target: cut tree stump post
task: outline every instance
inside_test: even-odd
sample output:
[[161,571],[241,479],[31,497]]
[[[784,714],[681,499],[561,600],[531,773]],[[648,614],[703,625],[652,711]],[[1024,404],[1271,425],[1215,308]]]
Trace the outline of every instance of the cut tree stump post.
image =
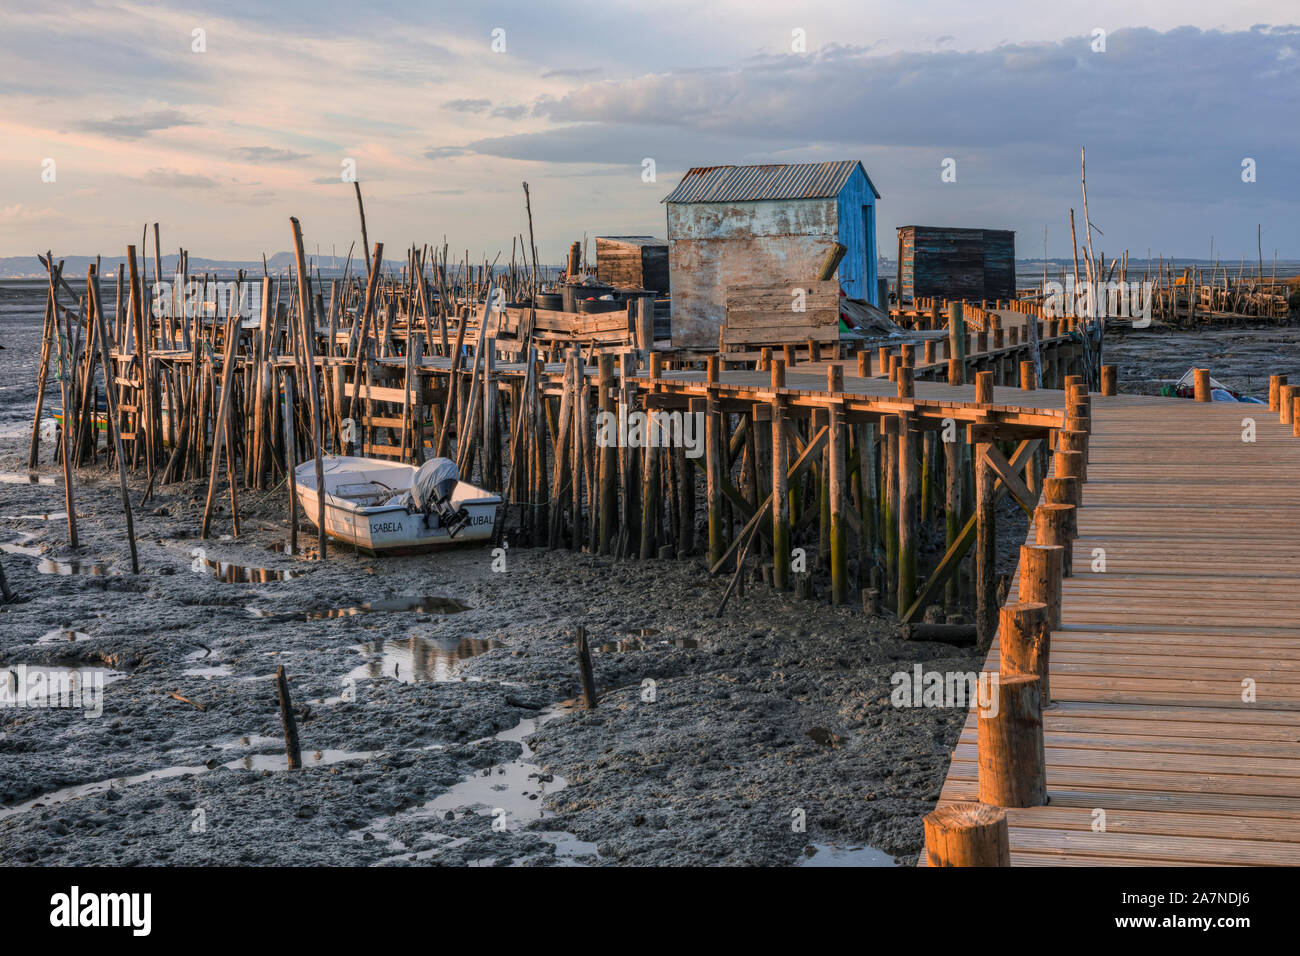
[[1021,545],[1020,555],[1018,595],[1021,602],[1043,603],[1047,607],[1049,628],[1059,630],[1061,625],[1062,579],[1062,565],[1064,550],[1060,545]]
[[1117,395],[1117,366],[1113,365],[1101,365],[1101,396],[1113,396]]
[[1000,679],[994,700],[997,707],[978,714],[978,792],[980,802],[996,806],[1017,808],[1046,805],[1045,759],[1039,677],[1017,674]]
[[927,860],[930,867],[1006,867],[1010,865],[1008,826],[1005,811],[1001,808],[973,802],[964,802],[940,807],[923,817]]
[[1050,637],[1049,614],[1047,604],[1025,601],[1022,596],[1021,602],[1004,605],[1000,611],[999,634],[1000,656],[1000,680],[1004,681],[1014,675],[1030,675],[1038,677],[1042,707],[1047,707],[1051,703],[1049,668]]
[[1062,548],[1061,565],[1062,577],[1072,577],[1072,558],[1073,542],[1077,536],[1076,509],[1073,504],[1046,502],[1037,507],[1034,518],[1036,544],[1040,546],[1056,546]]
[[1211,402],[1210,385],[1210,378],[1208,370],[1198,368],[1194,370],[1194,397],[1196,402]]

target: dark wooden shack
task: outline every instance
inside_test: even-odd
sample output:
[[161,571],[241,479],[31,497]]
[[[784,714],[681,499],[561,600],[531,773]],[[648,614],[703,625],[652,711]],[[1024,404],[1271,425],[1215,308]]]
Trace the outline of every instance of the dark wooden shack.
[[666,240],[643,236],[619,236],[615,237],[596,237],[596,267],[598,280],[618,288],[631,288],[646,289],[664,295],[669,294],[668,244]]
[[907,304],[919,297],[976,300],[1014,299],[1016,293],[1014,231],[967,228],[906,226],[898,228],[898,300]]

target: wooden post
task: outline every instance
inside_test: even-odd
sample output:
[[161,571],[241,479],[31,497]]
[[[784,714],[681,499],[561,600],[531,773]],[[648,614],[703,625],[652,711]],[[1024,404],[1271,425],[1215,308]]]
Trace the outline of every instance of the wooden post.
[[[721,413],[718,408],[717,392],[711,387],[708,392],[706,419],[706,472],[708,511],[709,565],[713,566],[721,560],[725,547],[723,536],[723,520],[722,483],[724,476],[727,451],[721,440],[722,428]],[[719,381],[720,361],[718,355],[710,355],[707,361],[706,376],[708,384],[715,385]]]
[[1049,672],[1050,632],[1048,607],[1043,603],[1024,601],[1023,596],[1020,602],[1003,606],[1000,611],[999,634],[1000,656],[1000,681],[1018,674],[1038,677],[1042,708],[1050,705]]
[[949,353],[949,385],[965,385],[966,336],[961,301],[949,303],[948,317]]
[[1034,513],[1035,541],[1038,546],[1055,546],[1061,548],[1061,573],[1063,577],[1072,577],[1072,558],[1073,542],[1077,536],[1076,509],[1072,503],[1048,502],[1038,505]]
[[1113,396],[1117,395],[1117,367],[1111,363],[1111,365],[1101,365],[1101,396]]
[[1010,867],[1008,828],[1005,810],[973,801],[940,807],[923,817],[927,860],[929,867]]
[[[963,495],[964,443],[960,431],[954,428],[951,436],[952,440],[943,442],[945,461],[945,550],[952,550],[960,536],[964,522],[961,516]],[[950,575],[945,586],[945,607],[955,608],[960,598],[960,573]]]
[[580,624],[576,630],[576,649],[585,710],[594,710],[597,706],[597,695],[595,687],[593,669],[585,627]]
[[[773,525],[773,586],[778,590],[788,590],[790,574],[790,508],[787,478],[788,462],[788,440],[785,430],[785,415],[784,400],[777,394],[773,403],[771,427],[772,439],[772,503]],[[784,387],[785,363],[774,359],[771,371],[771,382],[774,392]]]
[[1196,402],[1211,402],[1210,381],[1209,370],[1197,368],[1194,371],[1194,397]]
[[[834,404],[829,407],[829,451],[828,486],[830,517],[830,556],[832,587],[832,603],[837,605],[846,603],[848,594],[847,534],[843,512],[846,493],[846,430],[842,405]],[[831,369],[837,372],[840,367],[836,366]]]
[[1077,477],[1082,483],[1087,481],[1087,465],[1088,432],[1064,427],[1058,434],[1056,456],[1078,456],[1077,463],[1072,459],[1065,463],[1066,470],[1061,470],[1062,462],[1058,457],[1056,463],[1058,477]]
[[1288,385],[1282,385],[1279,391],[1280,424],[1293,424],[1293,406],[1295,398],[1300,392],[1300,386]]
[[[611,441],[606,434],[606,442],[599,450],[599,515],[598,550],[601,555],[610,555],[617,515],[617,438]],[[601,412],[617,417],[617,404],[614,392],[615,388],[614,355],[602,352],[598,360],[598,407]]]
[[301,753],[295,718],[293,714],[287,678],[284,667],[280,664],[277,668],[275,676],[288,764],[289,769],[299,769],[301,765]]
[[993,396],[994,376],[992,371],[981,371],[976,373],[975,388],[975,402],[979,405],[989,405],[993,403]]
[[317,560],[324,562],[327,554],[326,531],[325,487],[323,463],[323,426],[314,355],[315,351],[315,327],[300,224],[296,217],[290,217],[297,264],[300,307],[299,311],[303,356],[306,367],[306,379],[305,384],[309,391],[318,500],[318,551]]
[[1286,385],[1288,380],[1286,375],[1271,375],[1269,387],[1269,410],[1275,412],[1280,410],[1280,393],[1281,387]]
[[113,383],[114,369],[110,356],[101,302],[99,283],[95,265],[91,264],[88,270],[88,282],[91,294],[91,307],[105,379],[106,424],[115,454],[119,477],[120,494],[125,516],[133,573],[139,574],[139,566],[132,511],[127,484],[126,467],[117,414],[116,390]]
[[1292,415],[1293,437],[1300,437],[1300,396],[1296,396],[1292,402]]
[[[899,615],[911,605],[916,597],[919,526],[920,471],[918,461],[917,434],[912,425],[912,416],[901,412],[897,417],[899,431],[897,448],[898,486],[898,551],[897,608]],[[898,370],[897,389],[899,398],[913,398],[913,368],[904,365]]]
[[872,377],[872,356],[869,350],[863,349],[857,353],[858,369],[858,377]]
[[1047,609],[1049,629],[1059,630],[1061,625],[1062,579],[1062,563],[1065,549],[1060,546],[1036,545],[1022,545],[1020,551],[1018,595],[1021,602],[1042,603]]
[[995,501],[995,473],[986,460],[987,443],[975,444],[975,507],[977,526],[974,562],[975,578],[975,609],[977,640],[981,646],[987,646],[993,638],[997,613],[996,552],[997,527]]
[[1045,805],[1047,798],[1039,677],[1017,674],[1000,679],[995,698],[997,705],[996,713],[980,713],[977,719],[978,737],[978,792],[980,802],[996,806],[1018,808]]

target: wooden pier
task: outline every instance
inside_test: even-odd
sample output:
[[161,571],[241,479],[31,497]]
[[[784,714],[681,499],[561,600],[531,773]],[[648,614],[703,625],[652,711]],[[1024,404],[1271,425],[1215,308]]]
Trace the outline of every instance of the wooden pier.
[[[1063,580],[1060,627],[1050,633],[1050,705],[1041,712],[1048,804],[1006,810],[1011,865],[1300,865],[1300,613],[1297,609],[1295,561],[1300,557],[1300,503],[1293,492],[1300,465],[1300,431],[1268,406],[1094,394],[1087,471],[1073,552],[1073,576]],[[971,709],[939,800],[940,807],[979,799],[978,714]],[[994,641],[986,670],[1000,669],[1000,643]]]

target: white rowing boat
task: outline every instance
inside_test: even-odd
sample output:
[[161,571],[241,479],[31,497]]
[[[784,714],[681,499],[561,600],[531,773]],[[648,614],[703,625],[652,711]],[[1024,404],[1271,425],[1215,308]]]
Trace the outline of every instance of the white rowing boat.
[[[449,531],[437,511],[424,512],[412,504],[410,492],[418,469],[410,464],[358,457],[328,456],[324,459],[325,531],[330,537],[374,554],[416,551],[487,540],[491,536],[501,497],[465,482],[457,481],[448,501],[453,512],[463,509],[468,518],[461,527]],[[319,506],[315,461],[311,458],[295,467],[295,480],[298,497],[306,515],[313,525],[317,522]]]

